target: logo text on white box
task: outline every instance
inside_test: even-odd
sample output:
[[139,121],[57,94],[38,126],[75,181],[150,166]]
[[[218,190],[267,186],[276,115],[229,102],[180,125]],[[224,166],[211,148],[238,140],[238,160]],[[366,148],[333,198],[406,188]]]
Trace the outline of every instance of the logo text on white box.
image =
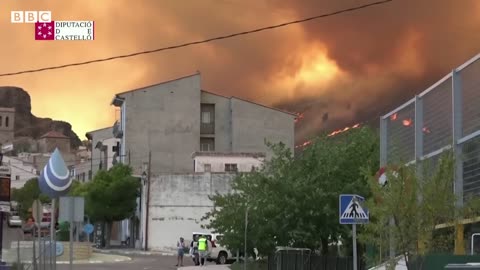
[[50,21],[52,22],[45,23],[39,22],[35,23],[35,40],[79,40],[77,41],[85,40],[94,40],[94,21]]
[[27,23],[46,22],[50,22],[52,18],[52,14],[51,11],[11,11],[11,23]]

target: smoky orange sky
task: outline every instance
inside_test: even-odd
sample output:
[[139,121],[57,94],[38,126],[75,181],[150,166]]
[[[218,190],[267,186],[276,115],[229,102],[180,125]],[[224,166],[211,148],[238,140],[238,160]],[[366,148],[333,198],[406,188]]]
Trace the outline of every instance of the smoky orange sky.
[[[20,86],[28,91],[32,99],[32,111],[36,116],[68,121],[82,140],[86,131],[113,125],[116,115],[110,104],[113,94],[201,71],[202,76],[202,88],[225,95],[233,95],[270,105],[276,105],[292,111],[305,112],[305,119],[298,124],[297,137],[305,138],[323,129],[336,128],[385,111],[425,88],[462,63],[480,52],[480,0],[395,0],[387,4],[260,33],[169,51],[77,67],[0,78],[0,85]],[[359,0],[103,0],[0,0],[0,60],[0,73],[4,73],[105,57],[168,46],[294,20],[372,2]],[[52,10],[53,20],[95,20],[95,41],[35,41],[33,24],[10,24],[11,10]]]

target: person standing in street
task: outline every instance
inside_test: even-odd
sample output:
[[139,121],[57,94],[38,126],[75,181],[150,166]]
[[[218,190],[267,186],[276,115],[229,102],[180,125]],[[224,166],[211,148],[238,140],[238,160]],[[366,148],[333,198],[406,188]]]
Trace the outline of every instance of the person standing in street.
[[184,239],[183,237],[180,237],[179,241],[177,243],[177,262],[176,266],[178,267],[179,265],[182,266],[183,266],[183,260],[185,248],[185,244]]
[[198,243],[198,236],[196,235],[194,235],[193,240],[190,245],[190,254],[191,254],[195,265],[197,266],[200,264],[199,261]]
[[200,261],[201,266],[203,266],[205,265],[205,261],[207,257],[208,253],[208,241],[205,235],[203,235],[199,238],[198,243],[198,249],[200,257],[201,263]]

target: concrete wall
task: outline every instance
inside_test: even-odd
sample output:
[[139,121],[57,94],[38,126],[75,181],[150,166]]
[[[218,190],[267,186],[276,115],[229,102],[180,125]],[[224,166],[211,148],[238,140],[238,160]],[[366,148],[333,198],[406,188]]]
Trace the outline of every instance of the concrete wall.
[[102,142],[107,139],[109,139],[113,137],[113,128],[111,127],[107,127],[109,128],[105,128],[93,131],[88,132],[92,137],[91,163],[92,173],[93,177],[98,171],[101,160],[101,156],[102,157],[100,149],[94,149],[98,142]]
[[249,157],[222,156],[221,156],[199,156],[194,158],[195,164],[195,172],[205,172],[205,167],[204,169],[205,164],[210,164],[211,168],[211,172],[225,172],[225,164],[237,164],[238,172],[249,172],[252,170],[252,166],[257,168],[262,167],[263,159],[259,158]]
[[[13,108],[0,108],[0,144],[2,144],[8,142],[12,142],[14,138],[14,129],[15,113],[15,109]],[[6,125],[7,119],[8,117],[8,126]]]
[[281,112],[277,110],[246,101],[235,98],[231,98],[232,118],[232,130],[233,152],[266,152],[267,158],[271,157],[271,152],[263,141],[266,140],[274,143],[283,142],[293,151],[294,147],[294,120],[295,116]]
[[202,91],[201,96],[201,103],[210,104],[215,104],[215,152],[231,152],[232,150],[231,125],[230,121],[231,117],[230,102],[229,98],[214,94],[208,92]]
[[200,144],[199,140],[200,136],[200,75],[194,75],[118,95],[124,98],[126,119],[125,134],[125,147],[126,153],[130,153],[131,164],[136,174],[141,174],[143,170],[143,163],[148,161],[148,152],[152,151],[152,173],[179,172],[193,172],[193,161],[190,157],[192,153],[199,150]]
[[201,227],[201,218],[212,209],[213,205],[207,196],[214,195],[216,191],[223,194],[228,193],[231,189],[231,182],[236,174],[212,173],[201,173],[199,174],[185,174],[163,175],[158,176],[151,179],[151,192],[149,220],[149,248],[152,250],[158,250],[165,251],[174,250],[179,237],[183,237],[187,240],[191,240],[193,231],[204,231]]

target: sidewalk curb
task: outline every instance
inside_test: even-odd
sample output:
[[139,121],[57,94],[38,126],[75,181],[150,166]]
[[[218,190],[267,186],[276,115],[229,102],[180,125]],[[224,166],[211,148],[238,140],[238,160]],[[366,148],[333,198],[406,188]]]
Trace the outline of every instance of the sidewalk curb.
[[112,254],[131,255],[144,255],[149,256],[153,255],[168,256],[176,256],[176,254],[172,252],[149,251],[133,250],[111,250],[97,249],[93,249],[93,252],[107,254]]
[[[130,261],[133,259],[129,257],[125,257],[124,259],[116,259],[112,261],[94,260],[81,260],[73,261],[73,264],[99,264],[110,263],[125,262]],[[71,263],[68,261],[57,261],[56,264],[59,265],[65,265]],[[27,263],[30,264],[33,262],[29,261],[23,261],[23,263]]]

